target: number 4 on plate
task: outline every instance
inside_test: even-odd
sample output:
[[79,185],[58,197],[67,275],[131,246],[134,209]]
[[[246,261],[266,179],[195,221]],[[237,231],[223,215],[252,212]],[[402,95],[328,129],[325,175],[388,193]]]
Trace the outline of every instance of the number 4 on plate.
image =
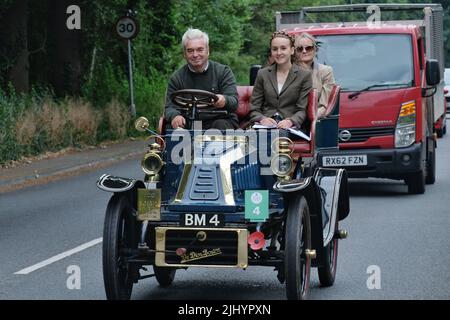
[[268,209],[268,190],[245,190],[245,218],[253,222],[261,222],[265,221],[268,217],[269,210]]

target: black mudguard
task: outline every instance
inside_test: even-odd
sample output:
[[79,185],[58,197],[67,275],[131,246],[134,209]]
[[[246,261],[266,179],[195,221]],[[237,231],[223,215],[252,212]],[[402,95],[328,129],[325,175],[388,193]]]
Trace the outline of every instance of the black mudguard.
[[98,188],[104,191],[116,193],[125,192],[130,190],[138,184],[141,185],[141,184],[145,187],[144,183],[142,181],[134,179],[119,177],[106,174],[103,174],[98,180],[96,184]]
[[140,180],[120,177],[112,176],[107,174],[103,174],[99,179],[96,184],[98,188],[104,191],[108,192],[112,192],[115,194],[125,193],[129,198],[132,205],[136,208],[137,206],[137,194],[136,190],[139,188],[146,188],[144,182]]
[[333,238],[336,219],[343,220],[349,215],[349,199],[347,181],[347,172],[343,169],[328,169],[318,168],[314,173],[312,177],[297,179],[289,181],[281,181],[274,184],[274,190],[289,194],[288,199],[292,196],[304,196],[307,200],[310,211],[312,235],[312,242],[313,248],[320,248],[327,245]]
[[337,216],[339,221],[343,220],[348,216],[350,209],[349,204],[348,181],[347,173],[345,169],[332,169],[318,168],[314,173],[313,177],[316,182],[326,193],[326,207],[331,206],[332,210],[332,216],[337,210]]

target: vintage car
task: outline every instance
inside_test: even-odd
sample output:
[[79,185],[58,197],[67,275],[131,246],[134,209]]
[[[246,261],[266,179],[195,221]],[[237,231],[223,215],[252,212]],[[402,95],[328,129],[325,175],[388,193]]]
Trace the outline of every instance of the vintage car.
[[[276,130],[253,129],[222,132],[217,130],[198,130],[194,122],[202,112],[213,113],[218,111],[210,108],[217,97],[213,93],[197,90],[183,90],[175,92],[171,98],[180,107],[189,123],[188,129],[166,130],[163,118],[158,133],[151,131],[147,119],[140,117],[135,124],[137,130],[150,132],[149,148],[142,160],[143,180],[139,180],[103,175],[96,183],[100,189],[113,193],[106,210],[103,240],[103,273],[107,299],[130,299],[133,285],[142,279],[154,276],[161,287],[169,286],[174,280],[177,269],[199,267],[247,269],[252,266],[266,266],[273,267],[280,282],[285,283],[287,299],[306,299],[308,291],[311,267],[317,267],[321,286],[332,286],[335,280],[339,239],[345,238],[348,232],[339,229],[339,222],[350,214],[346,170],[318,168],[315,161],[321,148],[336,148],[339,110],[339,87],[335,86],[331,96],[326,119],[316,120],[317,97],[314,89],[310,94],[307,115],[310,141],[303,139],[292,139]],[[249,103],[252,86],[240,86],[238,115],[243,128],[248,128]],[[152,266],[153,274],[140,274],[147,266]]]

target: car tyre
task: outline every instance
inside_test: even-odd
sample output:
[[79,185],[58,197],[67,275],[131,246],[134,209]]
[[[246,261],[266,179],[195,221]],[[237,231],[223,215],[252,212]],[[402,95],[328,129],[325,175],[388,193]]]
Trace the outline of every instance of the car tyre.
[[176,272],[176,269],[174,268],[161,267],[153,266],[155,277],[157,281],[161,287],[167,287],[171,285],[174,280]]
[[287,299],[292,300],[306,300],[309,289],[311,258],[307,256],[305,250],[311,248],[311,230],[309,208],[305,197],[300,196],[292,200],[289,205],[285,225],[285,257],[284,261]]
[[318,274],[321,287],[328,287],[333,285],[335,280],[337,266],[338,248],[338,237],[337,239],[336,234],[338,231],[338,219],[336,216],[335,230],[335,237],[324,247],[322,249],[322,261],[318,268]]
[[423,194],[425,191],[425,174],[424,170],[422,170],[412,174],[406,179],[406,183],[408,187],[408,193],[411,194]]
[[435,183],[436,175],[436,158],[435,143],[436,142],[432,141],[433,145],[432,150],[433,151],[429,152],[429,156],[426,163],[427,167],[426,174],[426,184],[433,184]]
[[127,254],[127,250],[137,248],[138,241],[137,232],[137,222],[135,218],[132,214],[132,209],[127,196],[122,194],[117,194],[112,196],[107,207],[104,226],[103,243],[103,274],[106,296],[108,300],[129,300],[131,296],[133,285],[139,276],[139,270],[137,266],[130,264],[126,262]]

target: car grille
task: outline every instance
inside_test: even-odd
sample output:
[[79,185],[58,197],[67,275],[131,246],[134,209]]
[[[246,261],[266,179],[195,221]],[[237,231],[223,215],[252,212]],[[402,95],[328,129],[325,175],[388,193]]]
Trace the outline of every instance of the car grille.
[[[339,143],[362,142],[366,141],[372,137],[385,136],[389,136],[394,135],[394,131],[395,131],[394,127],[373,127],[369,128],[355,128],[347,129],[343,128],[339,130]],[[346,131],[345,130],[349,131],[352,137],[347,141],[343,141],[340,136],[342,131]]]
[[[234,266],[238,264],[238,233],[234,231],[222,231],[195,229],[184,230],[177,229],[175,230],[166,230],[166,239],[165,250],[166,248],[165,261],[168,264],[182,264],[182,258],[174,253],[169,253],[166,251],[175,251],[179,248],[187,248],[187,257],[194,259],[200,254],[205,252],[212,253],[217,253],[220,248],[220,254],[210,256],[196,260],[192,260],[186,261],[185,265],[219,265]],[[197,240],[197,234],[202,231],[206,233],[206,239],[202,241]],[[190,253],[195,253],[191,255]]]
[[261,182],[259,168],[258,164],[247,164],[243,165],[237,165],[232,167],[232,174],[233,190],[236,191],[241,190],[256,189],[261,187]]

